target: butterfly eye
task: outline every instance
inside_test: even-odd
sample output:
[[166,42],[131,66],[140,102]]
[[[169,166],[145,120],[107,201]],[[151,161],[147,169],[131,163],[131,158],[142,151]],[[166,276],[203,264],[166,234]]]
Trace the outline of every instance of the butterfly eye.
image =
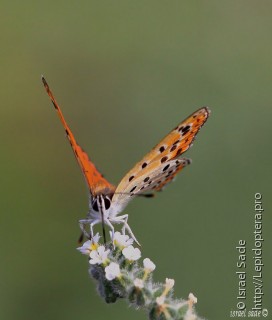
[[108,210],[109,209],[111,205],[111,201],[107,198],[104,198],[105,209]]
[[92,204],[92,207],[94,211],[98,212],[99,211],[98,208],[97,200],[94,200]]

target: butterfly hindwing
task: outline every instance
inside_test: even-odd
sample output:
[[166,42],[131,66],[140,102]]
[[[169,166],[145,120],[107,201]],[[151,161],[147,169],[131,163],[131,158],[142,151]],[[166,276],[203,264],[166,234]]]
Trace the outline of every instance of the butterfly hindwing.
[[120,209],[125,207],[130,200],[135,196],[151,191],[161,191],[164,186],[168,183],[171,182],[178,172],[191,163],[190,159],[183,158],[179,159],[174,159],[164,163],[159,163],[158,160],[155,161],[150,164],[152,166],[152,170],[145,170],[142,175],[140,175],[134,179],[132,184],[126,189],[119,194],[115,193],[113,199],[113,205],[116,204]]
[[161,178],[160,176],[156,179],[154,179],[154,186],[152,186],[152,189],[156,191],[161,191],[164,187],[166,184],[170,183],[181,170],[186,166],[190,164],[191,164],[191,159],[184,158],[173,160],[172,160],[167,163],[171,165],[165,169],[167,165],[162,169],[165,170],[165,173]]

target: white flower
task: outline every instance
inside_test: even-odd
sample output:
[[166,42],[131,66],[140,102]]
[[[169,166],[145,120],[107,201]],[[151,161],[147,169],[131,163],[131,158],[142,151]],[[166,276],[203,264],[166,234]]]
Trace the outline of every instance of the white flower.
[[142,279],[140,279],[136,278],[134,281],[134,286],[140,289],[142,289],[144,287],[144,283]]
[[100,237],[99,233],[97,233],[92,239],[85,242],[81,247],[77,248],[77,250],[78,250],[83,254],[89,255],[92,250],[96,250],[98,246],[98,244]]
[[172,279],[166,278],[165,285],[165,286],[168,290],[168,291],[173,288],[175,282],[174,279]]
[[83,254],[89,255],[91,251],[91,248],[92,242],[93,241],[89,240],[85,242],[82,246],[77,248],[77,250],[78,250]]
[[188,309],[184,317],[184,320],[197,320],[197,318],[196,314],[193,313],[192,309]]
[[112,238],[112,233],[110,230],[110,235],[115,246],[120,247],[118,248],[123,249],[127,247],[133,243],[133,239],[129,238],[129,236],[128,235],[124,235],[119,232],[115,232]]
[[162,296],[166,296],[173,287],[175,282],[174,279],[172,279],[166,278],[165,283],[165,288],[163,294],[162,292]]
[[192,304],[196,304],[197,302],[197,297],[195,297],[193,293],[190,293],[188,297]]
[[155,270],[156,266],[149,258],[146,258],[143,260],[143,264],[146,271],[147,272],[149,273]]
[[128,247],[123,249],[122,252],[126,259],[131,261],[135,261],[139,259],[141,257],[141,253],[139,249],[137,248],[135,248],[131,245],[129,246]]
[[121,275],[120,268],[118,264],[114,262],[111,262],[105,269],[105,275],[107,279],[108,280],[110,281]]
[[91,260],[90,258],[89,263],[93,265],[96,264],[104,264],[108,259],[108,255],[110,251],[111,250],[105,250],[105,248],[104,246],[100,246],[95,250],[91,251],[90,256]]

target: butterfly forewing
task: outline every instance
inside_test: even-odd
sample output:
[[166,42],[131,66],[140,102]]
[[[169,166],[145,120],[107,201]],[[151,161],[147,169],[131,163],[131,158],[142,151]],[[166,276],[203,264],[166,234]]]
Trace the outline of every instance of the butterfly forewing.
[[100,193],[114,193],[115,187],[108,182],[96,168],[94,164],[90,160],[87,154],[77,143],[73,134],[65,120],[60,108],[49,87],[43,76],[42,80],[46,90],[56,110],[63,125],[68,139],[74,152],[76,158],[81,168],[92,196],[94,196]]
[[206,121],[208,119],[210,111],[207,107],[203,107],[195,112],[182,122],[173,130],[158,144],[139,162],[126,174],[117,187],[116,192],[113,198],[113,202],[119,203],[121,201],[127,203],[131,198],[130,193],[137,189],[139,194],[151,189],[144,188],[144,181],[152,174],[156,173],[157,184],[152,186],[155,191],[161,190],[164,185],[171,181],[174,177],[185,165],[184,163],[179,170],[175,170],[169,174],[167,178],[163,175],[164,179],[161,181],[161,168],[167,167],[170,161],[179,157],[190,147],[200,129]]
[[198,132],[204,124],[209,117],[210,111],[207,107],[203,107],[195,112],[182,122],[172,131],[157,145],[156,145],[154,149],[160,152],[156,158],[161,158],[167,157],[167,160],[175,158],[181,155],[188,150],[188,149],[192,144]]

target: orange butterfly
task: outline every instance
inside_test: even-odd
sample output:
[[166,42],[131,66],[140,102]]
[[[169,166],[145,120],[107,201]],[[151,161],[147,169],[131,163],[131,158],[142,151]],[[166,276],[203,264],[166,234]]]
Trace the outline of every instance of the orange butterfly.
[[[131,237],[139,244],[128,224],[128,214],[119,215],[133,198],[138,195],[147,196],[153,196],[145,192],[150,191],[161,191],[163,187],[173,179],[179,171],[191,163],[190,159],[179,157],[190,147],[200,129],[208,119],[210,112],[209,107],[203,107],[196,111],[176,127],[139,162],[127,173],[116,187],[107,181],[96,168],[82,148],[77,143],[72,132],[68,126],[60,109],[44,77],[42,77],[42,81],[64,127],[69,141],[79,164],[85,177],[90,192],[89,209],[87,218],[79,221],[80,227],[84,235],[88,237],[93,237],[93,227],[97,224],[101,222],[103,226],[104,240],[105,238],[104,224],[108,225],[114,235],[114,228],[113,224],[123,224],[122,232],[128,231]],[[90,225],[90,235],[85,229],[85,225]]]

